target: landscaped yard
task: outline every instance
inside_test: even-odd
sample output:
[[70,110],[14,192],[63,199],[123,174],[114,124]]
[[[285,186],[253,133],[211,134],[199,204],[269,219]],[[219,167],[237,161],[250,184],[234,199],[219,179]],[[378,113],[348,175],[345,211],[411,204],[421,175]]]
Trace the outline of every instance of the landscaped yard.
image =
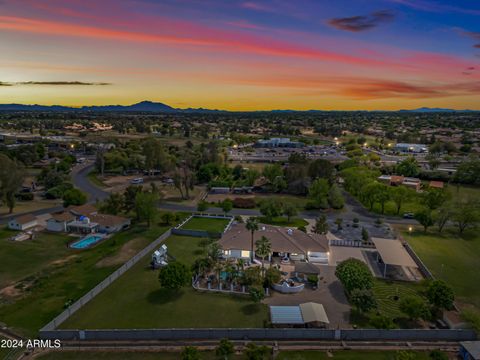
[[[264,323],[268,318],[266,305],[254,305],[248,296],[235,296],[211,293],[201,293],[188,286],[176,292],[162,289],[158,281],[158,271],[154,271],[149,268],[150,256],[146,257],[59,327],[66,329],[73,328],[182,328],[197,327],[201,328],[216,327],[263,327]],[[166,241],[169,253],[178,261],[190,266],[202,253],[201,243],[202,238],[183,236],[171,236]]]
[[[29,247],[29,243],[8,244],[10,253],[18,255],[9,259],[8,266],[13,269],[17,267],[23,270],[15,276],[25,276],[30,260],[34,265],[28,275],[28,289],[22,292],[19,296],[0,303],[0,318],[3,323],[26,336],[32,337],[36,335],[39,329],[62,311],[66,302],[70,300],[76,300],[120,266],[120,261],[110,261],[128,250],[135,254],[165,231],[168,227],[153,225],[150,229],[140,226],[135,226],[127,231],[120,233],[90,249],[78,251],[66,248],[64,243],[59,240],[51,244],[46,240],[47,249],[36,252],[41,259],[29,258],[35,254],[35,248],[28,250],[29,256],[18,256],[22,251],[10,247],[14,245]],[[0,256],[4,256],[3,250]],[[1,263],[2,269],[5,264]]]
[[38,272],[47,266],[52,265],[55,261],[72,254],[72,251],[66,246],[70,238],[65,235],[49,233],[39,233],[34,240],[28,240],[19,242],[8,239],[20,232],[5,229],[0,230],[0,290],[34,273]]
[[225,228],[229,223],[230,219],[226,218],[217,218],[197,217],[193,217],[180,228],[190,230],[201,230],[214,233],[222,233]]
[[412,234],[408,233],[405,228],[401,228],[403,231],[403,236],[434,275],[439,278],[444,280],[453,287],[458,299],[462,302],[474,305],[480,311],[480,289],[478,285],[480,282],[479,261],[480,257],[480,236],[477,229],[472,229],[465,231],[464,235],[459,235],[456,229],[448,229],[440,234],[432,229],[426,235],[418,226]]
[[374,284],[373,291],[378,304],[378,310],[380,313],[393,319],[404,317],[406,316],[400,311],[399,306],[400,301],[406,297],[413,296],[420,296],[423,289],[422,285],[417,283],[401,282],[388,282],[376,279]]

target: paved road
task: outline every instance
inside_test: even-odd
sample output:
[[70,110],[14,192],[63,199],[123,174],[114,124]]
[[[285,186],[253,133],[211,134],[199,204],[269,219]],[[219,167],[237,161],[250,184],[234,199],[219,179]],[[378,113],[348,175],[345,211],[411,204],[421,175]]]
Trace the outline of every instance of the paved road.
[[78,165],[72,170],[72,179],[75,186],[87,194],[89,198],[89,202],[94,202],[97,200],[102,200],[106,199],[109,195],[109,193],[103,190],[92,183],[87,176],[94,168],[94,164],[90,163]]
[[[372,214],[367,210],[356,200],[347,193],[345,193],[346,203],[345,210],[340,214],[333,212],[325,212],[327,217],[341,217],[345,220],[352,220],[356,218],[363,222],[372,222],[381,217],[386,221],[390,223],[401,224],[416,224],[415,220],[404,219],[388,216],[381,216],[377,214]],[[73,170],[72,175],[74,185],[84,192],[89,194],[89,199],[92,203],[97,199],[102,200],[108,197],[109,193],[103,190],[92,183],[88,177],[88,173],[93,170],[94,165],[90,163],[84,165],[78,166]],[[197,211],[196,206],[187,205],[176,203],[163,202],[159,205],[159,209],[171,211],[193,212]],[[257,216],[261,215],[259,211],[255,209],[234,209],[230,211],[231,215]],[[310,219],[316,219],[322,213],[317,210],[312,210],[308,211],[303,211],[298,214],[303,218]],[[211,213],[223,213],[222,209],[215,207],[210,207],[207,211]]]

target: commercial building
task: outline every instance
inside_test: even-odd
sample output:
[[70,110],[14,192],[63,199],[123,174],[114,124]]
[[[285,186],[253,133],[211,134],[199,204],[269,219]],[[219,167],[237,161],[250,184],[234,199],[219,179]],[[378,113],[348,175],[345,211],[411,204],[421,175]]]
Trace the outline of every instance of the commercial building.
[[295,141],[291,141],[290,138],[273,138],[269,139],[259,140],[254,144],[254,147],[261,148],[276,148],[280,147],[287,148],[299,148],[305,146],[304,143]]
[[405,153],[427,153],[428,151],[428,146],[425,144],[419,144],[401,143],[397,143],[394,148],[397,151]]

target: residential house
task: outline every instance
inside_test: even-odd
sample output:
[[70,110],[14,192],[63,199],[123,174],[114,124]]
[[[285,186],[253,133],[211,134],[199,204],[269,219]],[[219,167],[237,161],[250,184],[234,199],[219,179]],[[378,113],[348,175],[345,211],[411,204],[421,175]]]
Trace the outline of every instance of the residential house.
[[[258,241],[263,235],[270,240],[273,256],[286,257],[292,260],[307,260],[311,262],[328,264],[329,250],[329,242],[326,236],[317,234],[307,234],[299,230],[260,224],[259,230],[254,232],[254,242]],[[249,259],[251,255],[251,232],[247,229],[245,224],[240,223],[233,225],[224,233],[218,243],[224,251],[224,256],[228,258],[240,258]]]
[[68,207],[69,212],[78,217],[84,216],[89,217],[98,213],[98,210],[93,205],[89,204],[83,204],[85,205],[76,206],[72,206]]
[[34,227],[38,225],[38,223],[37,219],[34,215],[28,214],[27,214],[11,219],[8,223],[8,228],[14,230],[26,230]]
[[96,214],[90,217],[91,221],[98,224],[98,232],[104,233],[108,234],[121,231],[129,227],[131,223],[131,219],[123,217],[114,215],[102,214]]
[[75,221],[75,216],[72,214],[68,212],[60,212],[62,213],[57,213],[53,214],[51,218],[47,220],[46,224],[47,224],[46,228],[48,231],[57,232],[67,232],[67,228],[68,224],[74,221]]

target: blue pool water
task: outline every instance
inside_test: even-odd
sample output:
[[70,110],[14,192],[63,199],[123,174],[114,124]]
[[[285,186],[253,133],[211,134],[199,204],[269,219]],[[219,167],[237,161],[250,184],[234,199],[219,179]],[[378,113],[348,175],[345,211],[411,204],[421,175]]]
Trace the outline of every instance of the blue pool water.
[[70,247],[76,249],[84,249],[89,247],[103,239],[103,237],[98,235],[88,235],[83,238],[71,244]]

